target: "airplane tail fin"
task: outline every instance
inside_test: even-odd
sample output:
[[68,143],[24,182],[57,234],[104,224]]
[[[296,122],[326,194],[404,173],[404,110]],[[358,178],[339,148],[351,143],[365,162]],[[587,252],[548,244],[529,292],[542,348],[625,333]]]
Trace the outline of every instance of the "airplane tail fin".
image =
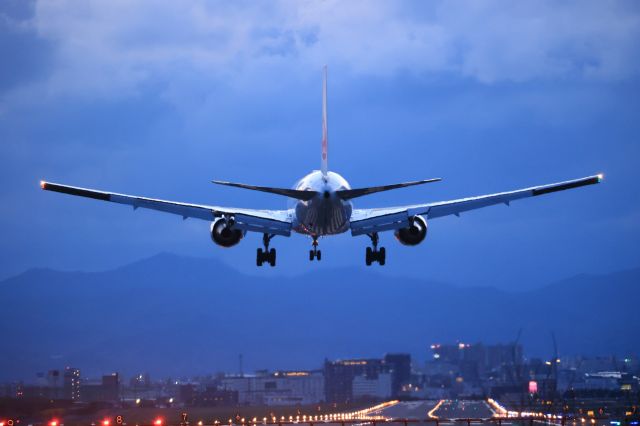
[[321,165],[321,169],[322,175],[326,177],[328,172],[328,139],[327,116],[327,66],[325,65],[323,69],[323,79],[322,102],[322,142]]
[[337,195],[344,200],[346,200],[362,196],[384,191],[412,186],[419,185],[427,183],[436,182],[442,180],[441,178],[433,178],[424,180],[408,182],[381,186],[360,188],[355,189],[341,190],[336,191]]
[[305,201],[312,199],[313,197],[317,195],[317,191],[310,191],[281,188],[258,186],[222,181],[213,180],[212,183],[220,185],[228,186],[252,190],[270,193],[274,194],[281,195]]

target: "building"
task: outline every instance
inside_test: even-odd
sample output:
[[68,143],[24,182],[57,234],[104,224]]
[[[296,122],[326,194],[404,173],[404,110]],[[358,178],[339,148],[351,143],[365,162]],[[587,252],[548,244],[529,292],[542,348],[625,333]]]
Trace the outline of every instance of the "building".
[[101,401],[106,402],[113,402],[119,400],[119,378],[117,373],[111,373],[113,374],[102,376],[101,382],[91,382],[81,383],[79,391],[82,402],[97,402]]
[[[313,404],[323,401],[325,393],[323,374],[319,371],[277,371],[270,374],[265,371],[254,375],[232,376],[222,378],[220,386],[221,390],[233,392],[237,394],[238,403],[245,405],[300,405]],[[232,394],[225,397],[232,398]]]
[[389,398],[392,396],[393,388],[392,389],[393,377],[391,373],[379,373],[376,378],[368,377],[366,375],[356,376],[352,382],[352,396],[354,400],[381,400]]
[[325,396],[326,402],[337,403],[351,402],[354,398],[353,391],[353,382],[355,377],[362,376],[368,379],[373,380],[377,379],[379,374],[389,372],[390,368],[382,359],[346,359],[348,360],[325,361],[324,370]]
[[80,370],[76,368],[66,367],[64,372],[63,379],[63,394],[65,399],[70,399],[74,401],[80,401]]
[[487,368],[490,370],[506,365],[521,365],[523,362],[523,350],[521,345],[512,343],[507,344],[489,345],[487,347]]
[[403,385],[411,384],[411,358],[410,354],[404,354],[398,353],[396,354],[386,354],[384,358],[384,363],[390,368],[391,376],[391,392],[390,396],[396,397],[400,394]]

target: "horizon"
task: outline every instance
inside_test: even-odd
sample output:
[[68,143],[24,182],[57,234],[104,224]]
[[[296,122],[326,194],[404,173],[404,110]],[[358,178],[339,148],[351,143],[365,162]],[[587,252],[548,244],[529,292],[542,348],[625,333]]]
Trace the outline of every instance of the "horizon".
[[[552,285],[560,283],[584,276],[600,277],[634,271],[640,269],[640,265],[607,272],[578,272],[551,280],[535,284],[530,287],[518,288],[487,285],[479,285],[471,283],[463,283],[450,281],[434,280],[424,277],[396,275],[388,274],[384,269],[376,268],[367,268],[355,265],[347,265],[325,268],[319,271],[295,271],[289,274],[281,269],[276,269],[265,278],[271,279],[284,278],[289,279],[302,277],[314,273],[330,273],[338,271],[353,271],[369,273],[393,279],[401,279],[422,280],[427,282],[461,288],[482,287],[492,288],[503,292],[525,292],[537,290]],[[218,262],[235,272],[247,277],[256,277],[254,275],[222,260],[209,256],[188,255],[166,251],[162,251],[146,256],[104,269],[85,269],[75,268],[67,269],[43,266],[35,266],[8,277],[0,279],[0,283],[13,279],[33,270],[47,270],[68,273],[78,272],[83,273],[105,273],[121,269],[166,255],[178,258]]]

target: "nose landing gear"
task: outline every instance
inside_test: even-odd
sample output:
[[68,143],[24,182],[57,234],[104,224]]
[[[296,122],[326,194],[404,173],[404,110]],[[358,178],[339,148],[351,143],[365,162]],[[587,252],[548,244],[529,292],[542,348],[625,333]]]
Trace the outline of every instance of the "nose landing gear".
[[276,263],[276,250],[273,248],[269,249],[270,240],[276,235],[264,233],[263,238],[264,251],[261,247],[257,249],[257,253],[256,264],[260,267],[264,262],[269,263],[273,268]]
[[321,259],[321,250],[318,250],[318,244],[317,237],[313,237],[313,244],[312,242],[313,249],[309,251],[309,260],[312,261],[316,258],[319,262]]
[[378,233],[375,232],[370,234],[366,234],[370,237],[373,247],[367,247],[366,250],[365,262],[368,267],[374,262],[378,262],[380,266],[384,266],[386,261],[386,251],[384,247],[380,247],[378,251],[378,244],[379,240]]

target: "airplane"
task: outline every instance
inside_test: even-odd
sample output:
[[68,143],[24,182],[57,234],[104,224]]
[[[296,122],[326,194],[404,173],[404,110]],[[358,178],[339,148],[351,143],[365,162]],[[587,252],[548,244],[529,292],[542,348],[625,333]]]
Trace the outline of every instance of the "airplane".
[[386,264],[386,247],[379,247],[379,233],[392,230],[396,238],[402,245],[415,246],[421,243],[427,235],[428,223],[431,219],[452,215],[458,216],[464,212],[498,204],[508,205],[513,201],[599,183],[604,179],[602,174],[555,183],[515,190],[446,201],[390,207],[363,209],[354,209],[352,199],[384,191],[436,182],[442,179],[434,178],[372,187],[352,188],[342,176],[328,169],[327,87],[327,70],[326,65],[323,69],[321,162],[320,169],[312,171],[297,182],[292,189],[252,185],[214,180],[215,184],[274,194],[295,199],[295,206],[287,210],[266,210],[234,208],[178,202],[102,191],[44,181],[40,181],[41,189],[133,206],[133,210],[143,208],[179,215],[184,219],[193,218],[211,221],[210,235],[214,243],[222,247],[232,247],[239,243],[248,232],[263,233],[263,247],[257,249],[256,264],[261,267],[265,263],[276,266],[276,249],[270,247],[271,240],[276,236],[290,237],[293,232],[312,237],[312,247],[309,253],[309,260],[321,260],[322,254],[318,246],[318,238],[349,232],[354,236],[367,235],[371,241],[371,247],[366,247],[365,260],[367,267],[376,262],[381,266]]

